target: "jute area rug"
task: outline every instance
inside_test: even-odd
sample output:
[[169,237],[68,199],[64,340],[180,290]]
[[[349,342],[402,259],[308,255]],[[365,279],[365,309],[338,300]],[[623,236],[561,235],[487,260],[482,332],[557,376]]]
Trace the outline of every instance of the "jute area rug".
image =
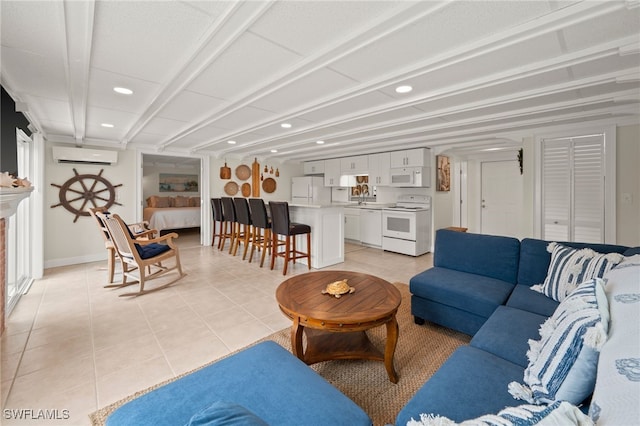
[[[442,364],[456,348],[469,342],[470,338],[463,334],[429,323],[419,326],[414,323],[410,311],[410,295],[408,285],[400,283],[395,283],[402,295],[402,302],[397,315],[400,331],[394,358],[394,363],[400,379],[396,385],[390,382],[383,363],[374,361],[342,360],[323,362],[310,366],[317,372],[345,394],[363,409],[372,419],[375,426],[394,424],[396,415],[414,394]],[[184,376],[189,372],[118,401],[91,414],[90,418],[93,425],[104,425],[107,417],[116,409],[125,403],[160,386]],[[273,340],[290,351],[290,329],[284,329],[267,337],[262,340]],[[382,326],[368,332],[371,341],[383,351],[386,335],[386,328]]]

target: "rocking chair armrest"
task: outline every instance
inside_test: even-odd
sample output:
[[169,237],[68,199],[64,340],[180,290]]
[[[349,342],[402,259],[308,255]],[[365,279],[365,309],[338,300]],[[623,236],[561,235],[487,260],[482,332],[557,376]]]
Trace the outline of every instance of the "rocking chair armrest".
[[158,234],[158,231],[155,229],[149,229],[138,233],[134,233],[135,238],[137,239],[144,238],[146,239],[155,237],[153,236]]
[[176,232],[172,232],[156,238],[149,239],[137,241],[136,240],[136,244],[143,245],[147,245],[153,243],[167,242],[169,245],[173,245],[172,239],[174,238],[178,238],[179,236]]

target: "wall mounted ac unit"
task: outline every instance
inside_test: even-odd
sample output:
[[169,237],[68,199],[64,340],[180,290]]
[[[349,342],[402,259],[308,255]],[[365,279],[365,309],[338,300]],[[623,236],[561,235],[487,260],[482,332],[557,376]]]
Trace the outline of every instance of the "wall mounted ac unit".
[[118,155],[117,151],[98,150],[85,148],[53,146],[53,159],[58,163],[86,164],[109,165],[117,163]]

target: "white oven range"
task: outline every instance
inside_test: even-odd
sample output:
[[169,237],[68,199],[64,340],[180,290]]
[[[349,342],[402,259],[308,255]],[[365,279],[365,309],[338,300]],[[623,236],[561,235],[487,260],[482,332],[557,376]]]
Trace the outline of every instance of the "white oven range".
[[421,255],[430,251],[431,237],[431,197],[426,195],[401,195],[398,200],[395,207],[388,207],[382,210],[383,222],[383,237],[382,246],[383,250],[415,256]]

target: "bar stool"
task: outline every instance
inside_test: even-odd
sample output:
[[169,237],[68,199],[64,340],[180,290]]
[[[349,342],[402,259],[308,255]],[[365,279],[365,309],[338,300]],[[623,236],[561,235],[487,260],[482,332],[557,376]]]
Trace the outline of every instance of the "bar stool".
[[235,208],[232,197],[221,197],[221,201],[223,209],[224,227],[220,249],[223,250],[226,239],[229,238],[230,242],[229,253],[231,253],[235,242],[236,234],[236,221],[237,223]]
[[249,204],[245,198],[236,197],[233,200],[236,213],[236,232],[235,245],[233,251],[234,257],[237,253],[237,251],[240,244],[242,242],[244,246],[243,255],[242,259],[245,260],[248,250],[249,242],[252,235],[251,227],[252,223],[249,210]]
[[[309,225],[290,222],[289,207],[287,202],[272,202],[269,203],[271,211],[272,227],[272,246],[271,269],[274,268],[276,257],[284,257],[284,262],[283,275],[286,275],[288,264],[291,259],[295,263],[295,259],[307,258],[308,268],[311,269],[311,229]],[[296,235],[307,235],[307,253],[296,250]],[[285,247],[284,252],[279,252],[278,247],[284,245]],[[284,242],[278,240],[278,236],[285,236]]]
[[[220,198],[211,198],[211,202],[213,218],[213,228],[212,241],[211,246],[215,245],[215,238],[218,237],[218,249],[220,249],[221,245],[222,238],[224,233],[224,219],[223,212],[222,203]],[[219,230],[216,232],[216,228]]]
[[251,263],[256,246],[262,251],[260,267],[263,267],[264,262],[267,251],[271,252],[271,223],[269,219],[264,201],[258,198],[252,198],[248,200],[250,208],[251,218],[253,226],[253,238],[251,244],[251,250],[249,256],[249,261]]

